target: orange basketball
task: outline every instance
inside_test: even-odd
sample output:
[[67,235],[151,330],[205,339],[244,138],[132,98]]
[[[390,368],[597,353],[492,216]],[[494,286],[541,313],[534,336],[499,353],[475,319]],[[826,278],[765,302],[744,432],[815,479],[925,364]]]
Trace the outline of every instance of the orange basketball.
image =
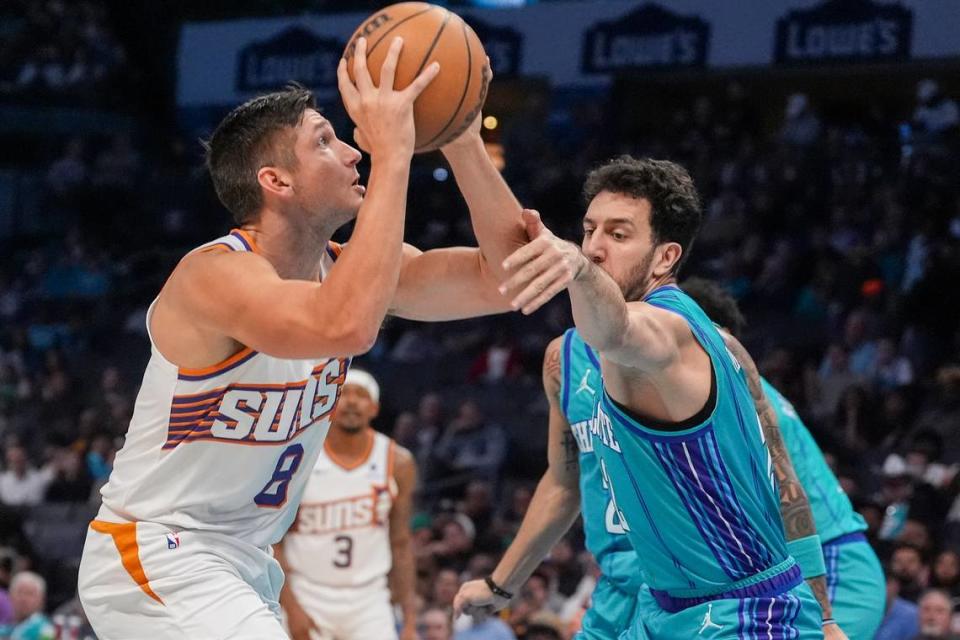
[[416,154],[437,149],[461,134],[475,118],[482,108],[487,92],[485,69],[487,61],[481,42],[473,30],[457,15],[442,7],[422,2],[404,2],[391,5],[375,13],[363,22],[350,38],[344,55],[350,76],[354,80],[352,59],[357,38],[363,35],[367,40],[367,64],[374,84],[379,85],[380,68],[395,36],[403,37],[404,45],[398,61],[394,87],[402,90],[431,62],[438,61],[441,66],[438,75],[417,99],[414,105],[416,133]]

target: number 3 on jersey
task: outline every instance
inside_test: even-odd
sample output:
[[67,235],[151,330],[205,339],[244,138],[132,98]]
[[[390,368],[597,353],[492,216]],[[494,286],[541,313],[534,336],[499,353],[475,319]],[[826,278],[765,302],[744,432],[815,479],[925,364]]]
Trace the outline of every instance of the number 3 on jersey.
[[254,497],[254,502],[261,507],[277,508],[283,505],[287,499],[288,486],[299,466],[304,454],[304,450],[301,444],[294,444],[284,450],[270,479],[259,494]]

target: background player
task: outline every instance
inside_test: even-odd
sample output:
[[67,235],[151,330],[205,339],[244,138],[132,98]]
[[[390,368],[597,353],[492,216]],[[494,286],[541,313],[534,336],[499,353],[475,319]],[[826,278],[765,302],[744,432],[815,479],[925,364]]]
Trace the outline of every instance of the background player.
[[[631,636],[643,638],[734,637],[761,631],[809,638],[845,636],[832,621],[822,567],[822,555],[806,499],[785,453],[764,442],[776,433],[775,423],[758,424],[757,405],[737,360],[730,355],[719,333],[703,312],[673,282],[702,220],[699,199],[688,173],[671,162],[620,157],[591,172],[585,184],[586,211],[582,249],[557,238],[545,228],[535,212],[523,212],[531,242],[503,262],[513,274],[500,290],[513,292],[512,306],[530,314],[562,289],[569,290],[577,331],[596,352],[603,374],[603,390],[590,426],[594,448],[621,522],[638,553],[645,583]],[[823,612],[802,580],[808,576]]]
[[[799,479],[808,497],[816,528],[821,539],[824,552],[828,593],[838,625],[852,638],[873,638],[884,616],[886,603],[885,580],[880,562],[863,533],[868,528],[864,519],[857,513],[809,431],[790,402],[765,379],[760,378],[763,390],[777,416],[780,432]],[[700,278],[689,278],[682,285],[682,289],[693,298],[714,322],[739,340],[745,322],[734,297],[717,283]]]
[[[413,101],[439,69],[432,64],[404,91],[393,90],[393,77],[402,42],[394,39],[381,71],[381,87],[374,86],[365,65],[365,43],[361,38],[354,61],[357,85],[351,84],[342,61],[338,73],[343,102],[371,152],[369,194],[358,183],[359,152],[336,138],[329,122],[316,111],[311,94],[296,88],[255,99],[229,113],[209,142],[208,161],[216,192],[242,227],[181,260],[148,313],[152,351],[125,444],[103,491],[103,507],[88,531],[79,577],[81,601],[98,636],[105,640],[147,638],[287,638],[277,616],[282,572],[267,550],[291,524],[309,471],[315,465],[351,355],[369,350],[387,311],[410,318],[445,319],[500,311],[507,307],[495,288],[499,266],[489,269],[480,250],[463,248],[421,253],[402,244],[409,165],[414,146]],[[492,166],[483,148],[478,123],[447,151],[460,183],[475,220],[478,239],[495,264],[522,240],[518,205]],[[341,251],[328,240],[336,229],[355,217],[350,246]]]
[[380,387],[368,372],[352,369],[347,374],[324,448],[311,473],[294,524],[274,550],[287,578],[280,598],[293,640],[308,640],[311,628],[319,632],[313,637],[358,640],[397,638],[391,598],[403,608],[402,640],[416,640],[415,566],[411,544],[410,521],[417,469],[412,454],[370,426],[379,411]]
[[631,622],[642,579],[636,557],[603,480],[589,430],[602,384],[599,364],[591,351],[573,330],[548,344],[544,358],[543,383],[550,408],[548,438],[548,468],[538,484],[516,537],[487,581],[476,580],[463,584],[454,603],[455,612],[489,606],[498,609],[504,607],[530,576],[553,546],[558,542],[582,512],[587,548],[594,556],[602,572],[592,596],[591,607],[583,617],[580,638],[615,639]]

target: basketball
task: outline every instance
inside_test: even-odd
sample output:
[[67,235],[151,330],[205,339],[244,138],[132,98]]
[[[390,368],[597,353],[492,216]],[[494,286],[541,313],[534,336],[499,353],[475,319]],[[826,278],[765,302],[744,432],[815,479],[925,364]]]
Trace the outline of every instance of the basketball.
[[352,59],[357,39],[361,36],[367,38],[367,64],[374,84],[379,84],[380,69],[392,41],[397,36],[402,37],[404,44],[396,69],[395,89],[404,89],[430,62],[437,61],[441,64],[439,74],[414,103],[416,134],[416,154],[435,150],[454,139],[465,130],[480,112],[487,93],[487,80],[484,71],[488,63],[482,44],[473,29],[457,15],[443,7],[421,2],[404,2],[391,5],[373,14],[363,22],[350,38],[344,55],[350,77],[354,80]]

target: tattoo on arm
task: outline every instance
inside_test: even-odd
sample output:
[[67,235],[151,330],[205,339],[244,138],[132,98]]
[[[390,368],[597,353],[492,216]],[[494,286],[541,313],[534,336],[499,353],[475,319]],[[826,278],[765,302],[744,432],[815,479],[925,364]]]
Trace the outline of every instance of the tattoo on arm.
[[566,470],[578,469],[579,461],[579,448],[573,433],[568,429],[564,434],[562,444],[565,454],[564,462]]
[[724,334],[728,347],[744,368],[747,378],[751,394],[755,402],[768,449],[779,484],[781,509],[787,541],[817,534],[807,497],[797,477],[781,434],[776,413],[763,391],[758,370],[749,354],[738,341]]
[[828,618],[832,617],[832,606],[829,599],[825,575],[806,580],[822,609],[824,618]]

